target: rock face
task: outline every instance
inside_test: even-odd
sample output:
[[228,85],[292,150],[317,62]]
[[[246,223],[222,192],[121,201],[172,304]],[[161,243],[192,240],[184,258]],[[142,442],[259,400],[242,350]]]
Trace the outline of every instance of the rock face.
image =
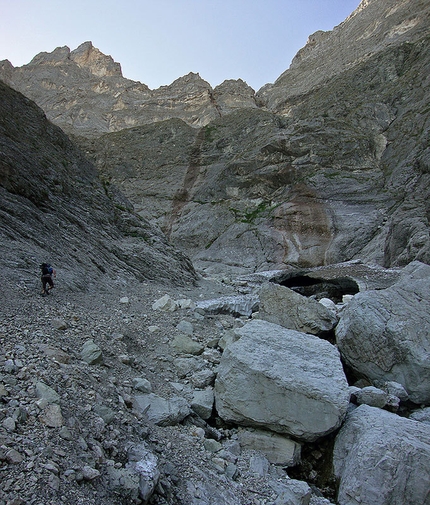
[[338,505],[352,505],[358,503],[365,505],[380,505],[423,504],[427,502],[430,489],[429,485],[430,477],[428,461],[430,456],[430,431],[425,424],[403,418],[382,410],[363,405],[350,414],[336,439],[333,464],[336,476],[339,480]]
[[108,182],[119,184],[138,212],[156,222],[175,245],[192,257],[195,265],[209,273],[229,269],[233,274],[292,265],[311,267],[358,258],[385,266],[403,266],[414,260],[430,262],[430,240],[428,226],[429,177],[428,128],[424,111],[428,110],[429,40],[429,7],[427,1],[364,0],[353,14],[331,32],[314,34],[290,67],[274,84],[263,87],[257,94],[242,81],[227,81],[214,89],[196,74],[190,74],[156,90],[123,78],[118,65],[87,42],[74,51],[63,47],[37,56],[29,65],[14,69],[8,61],[2,63],[0,74],[4,80],[36,101],[53,120],[78,140]]
[[265,321],[254,320],[237,331],[241,338],[227,346],[221,360],[215,386],[216,408],[221,418],[245,425],[265,428],[280,433],[288,434],[301,440],[312,441],[333,431],[340,426],[347,409],[349,398],[347,383],[336,348],[327,342],[310,335],[287,329]]
[[405,42],[414,42],[428,33],[429,10],[426,0],[416,0],[412,12],[409,0],[388,0],[383,2],[376,0],[363,0],[355,11],[342,23],[329,32],[319,31],[309,36],[306,46],[299,51],[293,60],[289,69],[282,74],[273,85],[266,85],[259,91],[257,98],[265,102],[270,109],[288,109],[288,100],[293,97],[302,96],[312,90],[325,84],[328,80],[369,59],[374,55],[391,45],[399,45]]
[[12,87],[26,94],[45,110],[49,118],[68,133],[93,137],[108,132],[113,132],[132,127],[165,120],[176,117],[195,127],[201,126],[220,116],[221,112],[226,113],[239,107],[255,107],[254,90],[241,80],[235,81],[227,81],[213,90],[211,86],[197,74],[191,73],[178,79],[168,86],[163,86],[156,90],[151,90],[144,84],[127,79],[122,76],[121,66],[109,56],[103,54],[88,41],[72,51],[67,47],[59,47],[50,53],[40,53],[27,65],[16,69],[7,60],[0,63],[0,77]]
[[[426,150],[426,124],[421,112],[427,108],[427,99],[417,75],[428,75],[429,49],[428,39],[391,47],[334,78],[329,86],[315,89],[301,101],[294,101],[287,117],[259,109],[240,109],[216,120],[197,131],[173,119],[158,125],[151,125],[116,134],[109,134],[83,145],[102,173],[113,182],[121,185],[140,213],[155,220],[175,245],[189,254],[197,266],[208,271],[221,271],[228,267],[234,273],[281,268],[291,264],[306,267],[345,261],[358,258],[385,266],[402,266],[415,259],[428,263],[430,242],[427,223],[428,179],[428,154]],[[412,119],[421,123],[417,128]]]
[[1,150],[0,169],[0,209],[2,213],[0,232],[3,250],[1,261],[4,268],[15,270],[19,266],[26,278],[25,268],[37,269],[39,264],[47,260],[58,265],[58,273],[64,285],[85,288],[97,279],[105,279],[109,282],[118,277],[124,276],[124,272],[142,279],[146,278],[167,277],[176,282],[182,283],[193,282],[195,272],[189,260],[182,254],[172,248],[157,228],[135,214],[129,202],[115,188],[102,185],[93,166],[59,128],[51,124],[37,106],[29,100],[0,82],[0,146]]
[[259,317],[267,321],[295,330],[316,335],[323,335],[332,331],[337,323],[337,318],[335,313],[327,308],[322,304],[312,299],[308,299],[288,288],[272,283],[265,283],[262,287],[260,293],[260,302]]
[[[232,505],[257,502],[279,505],[329,505],[329,498],[340,505],[426,503],[429,495],[429,388],[429,214],[428,84],[429,69],[428,1],[364,0],[354,14],[331,33],[315,33],[285,74],[257,94],[242,81],[227,81],[215,89],[194,73],[156,91],[122,77],[120,65],[88,43],[71,52],[67,47],[38,55],[30,64],[16,70],[8,61],[0,63],[1,78],[33,99],[74,138],[69,138],[29,99],[0,82],[0,277],[4,291],[0,329],[0,461],[5,478],[0,487],[0,504],[79,502],[93,505],[131,502],[202,505]],[[57,266],[58,284],[51,297],[39,298],[37,264],[48,259]],[[172,243],[191,254],[196,265],[208,274],[222,272],[222,282],[198,278],[191,263]],[[338,348],[308,332],[327,338],[337,321],[336,312],[341,318],[337,328]],[[246,274],[231,282],[232,273]]]
[[345,362],[357,372],[372,381],[394,381],[403,385],[413,402],[426,404],[430,403],[430,370],[429,351],[430,319],[429,292],[430,266],[415,261],[404,269],[401,277],[393,286],[383,290],[358,293],[344,310],[336,330],[336,338],[339,349]]

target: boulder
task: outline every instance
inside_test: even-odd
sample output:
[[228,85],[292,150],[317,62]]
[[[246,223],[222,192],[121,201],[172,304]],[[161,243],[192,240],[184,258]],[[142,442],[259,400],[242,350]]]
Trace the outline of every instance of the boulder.
[[419,404],[430,404],[430,266],[419,262],[411,262],[403,271],[398,281],[392,286],[382,290],[374,290],[358,293],[344,309],[336,331],[336,340],[343,359],[352,369],[372,382],[379,381],[393,381],[399,383],[404,387],[412,401]]
[[243,430],[239,432],[239,438],[240,446],[245,449],[262,452],[271,464],[286,466],[294,466],[300,463],[301,455],[301,445],[285,436],[262,430],[257,430],[253,431],[247,430]]
[[183,320],[181,320],[176,327],[176,329],[180,332],[190,336],[193,335],[194,331],[193,325],[189,321]]
[[163,311],[172,312],[176,311],[178,307],[175,301],[167,294],[164,295],[164,296],[157,300],[153,303],[152,308],[154,310],[159,310]]
[[322,335],[332,330],[338,321],[335,312],[313,299],[305,297],[286,287],[273,283],[268,282],[262,285],[260,293],[260,300],[259,317],[267,321],[295,330],[316,335]]
[[312,494],[312,491],[310,487],[306,482],[294,479],[287,479],[281,483],[282,482],[271,482],[271,487],[277,495],[274,505],[309,505]]
[[415,411],[410,415],[410,419],[424,423],[430,425],[430,407],[426,407]]
[[41,348],[46,356],[47,356],[58,362],[58,363],[67,364],[70,362],[71,356],[63,350],[51,345],[42,345]]
[[178,354],[184,354],[199,355],[203,353],[204,347],[203,345],[195,341],[187,335],[183,334],[179,334],[174,337],[170,344]]
[[314,336],[287,329],[269,322],[260,320],[253,320],[237,331],[241,338],[227,347],[221,360],[215,385],[216,408],[220,417],[226,421],[244,425],[264,428],[280,433],[285,433],[304,441],[313,441],[333,431],[339,427],[345,415],[349,402],[349,390],[337,349],[329,343]]
[[46,405],[46,407],[40,416],[40,421],[50,428],[57,428],[63,426],[64,419],[62,415],[61,408],[58,404],[53,404]]
[[58,393],[53,389],[42,382],[36,382],[35,389],[36,395],[39,399],[38,403],[40,407],[46,406],[46,405],[54,403],[60,403],[60,397]]
[[177,424],[185,418],[190,412],[187,402],[184,398],[176,396],[169,399],[165,399],[157,395],[150,393],[151,394],[138,395],[133,398],[133,408],[147,417],[149,421],[159,426],[168,426]]
[[146,447],[144,443],[133,445],[128,449],[128,461],[125,466],[118,468],[112,464],[107,466],[107,474],[110,488],[128,501],[135,503],[141,499],[146,504],[154,491],[160,476],[160,472],[158,466],[158,458]]
[[174,364],[177,374],[179,378],[184,378],[188,376],[204,369],[207,367],[207,363],[201,358],[194,356],[188,357],[179,357],[174,360]]
[[253,295],[238,295],[236,296],[224,296],[219,298],[201,301],[196,303],[196,309],[206,314],[231,314],[235,316],[245,316],[249,317],[257,310],[259,301],[257,296]]
[[152,386],[150,382],[146,378],[142,378],[138,377],[133,379],[132,384],[133,384],[133,388],[141,392],[146,393],[151,393],[152,391]]
[[406,401],[410,398],[408,394],[402,385],[394,381],[388,381],[383,384],[382,388],[390,395],[396,396],[400,401]]
[[83,361],[90,365],[99,364],[103,362],[103,355],[101,350],[98,346],[93,340],[89,340],[84,343],[81,352],[81,357]]
[[154,491],[160,476],[160,472],[158,466],[158,459],[143,443],[131,447],[128,451],[128,459],[127,468],[131,468],[139,477],[139,495],[143,502],[143,503],[147,503]]
[[373,386],[367,386],[359,390],[354,393],[358,405],[364,404],[375,407],[380,408],[384,408],[388,401],[388,394],[384,391]]
[[206,420],[210,418],[212,414],[213,407],[214,401],[214,393],[212,388],[206,388],[208,389],[194,391],[193,398],[191,403],[191,407],[193,411],[203,419]]
[[100,404],[96,404],[93,408],[94,412],[102,419],[104,423],[109,424],[117,417],[117,412],[114,410],[104,405]]
[[216,372],[209,368],[205,369],[195,372],[190,378],[194,388],[203,389],[209,386],[213,386],[216,376]]
[[395,505],[428,503],[430,492],[430,467],[428,463],[430,456],[430,432],[427,425],[398,416],[392,413],[365,405],[362,405],[349,414],[335,441],[333,461],[335,477],[339,480],[338,501],[339,505]]

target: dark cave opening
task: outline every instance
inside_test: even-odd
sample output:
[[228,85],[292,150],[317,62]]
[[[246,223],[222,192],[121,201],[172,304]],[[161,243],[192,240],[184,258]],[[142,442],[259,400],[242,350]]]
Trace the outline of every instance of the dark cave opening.
[[329,298],[335,303],[341,303],[343,295],[354,295],[359,292],[359,286],[353,279],[346,277],[341,277],[333,279],[326,279],[315,277],[311,277],[304,274],[290,277],[279,282],[280,285],[287,287],[300,294],[307,297],[312,297],[318,300],[325,298]]

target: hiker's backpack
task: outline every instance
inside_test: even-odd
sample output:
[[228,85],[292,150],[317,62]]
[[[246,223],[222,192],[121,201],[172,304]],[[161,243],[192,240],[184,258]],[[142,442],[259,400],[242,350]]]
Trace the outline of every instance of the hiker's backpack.
[[54,271],[53,267],[49,264],[48,264],[45,263],[40,266],[43,275],[52,275]]

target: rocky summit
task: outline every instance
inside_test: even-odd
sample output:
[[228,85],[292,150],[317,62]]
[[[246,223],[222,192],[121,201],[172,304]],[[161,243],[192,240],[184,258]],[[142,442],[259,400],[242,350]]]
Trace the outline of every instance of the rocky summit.
[[[331,31],[314,33],[277,81],[255,91],[242,80],[226,81],[215,88],[193,72],[156,91],[122,76],[121,65],[86,41],[75,50],[63,47],[36,56],[28,65],[15,69],[8,60],[0,62],[0,277],[3,287],[0,334],[0,505],[358,505],[426,505],[430,494],[430,323],[429,146],[430,6],[427,0],[364,0],[346,20]],[[54,267],[53,288],[42,293],[40,264],[48,262]]]

